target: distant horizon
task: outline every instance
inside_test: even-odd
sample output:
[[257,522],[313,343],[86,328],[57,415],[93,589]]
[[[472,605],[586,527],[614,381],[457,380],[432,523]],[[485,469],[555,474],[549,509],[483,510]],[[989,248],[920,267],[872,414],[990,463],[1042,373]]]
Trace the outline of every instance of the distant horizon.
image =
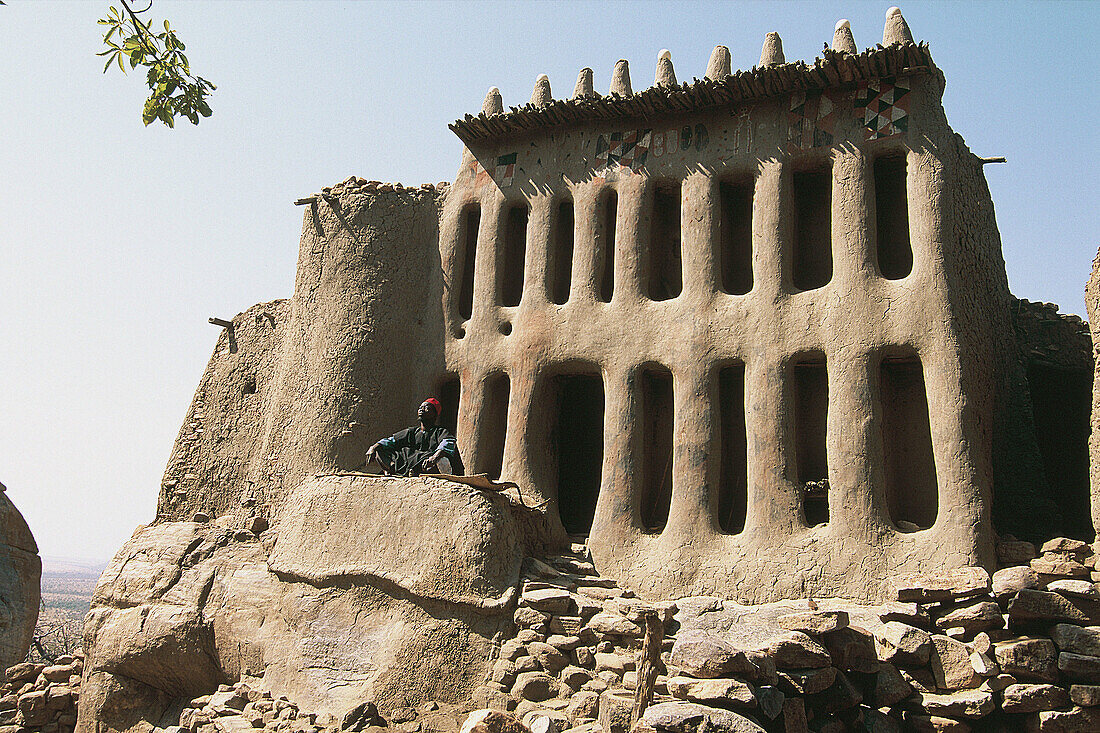
[[43,565],[43,571],[45,572],[47,564],[58,565],[68,565],[85,566],[91,568],[104,567],[110,563],[111,559],[76,558],[68,557],[61,557],[46,555],[40,555]]

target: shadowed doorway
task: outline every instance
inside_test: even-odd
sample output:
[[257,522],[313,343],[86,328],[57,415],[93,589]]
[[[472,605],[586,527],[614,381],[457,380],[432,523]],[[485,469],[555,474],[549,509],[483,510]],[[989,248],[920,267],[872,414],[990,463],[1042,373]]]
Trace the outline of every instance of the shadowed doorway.
[[554,392],[557,398],[556,423],[552,441],[557,453],[558,503],[560,519],[569,535],[587,535],[590,531],[600,490],[603,458],[604,416],[604,390],[601,377],[597,374],[567,374],[554,377]]

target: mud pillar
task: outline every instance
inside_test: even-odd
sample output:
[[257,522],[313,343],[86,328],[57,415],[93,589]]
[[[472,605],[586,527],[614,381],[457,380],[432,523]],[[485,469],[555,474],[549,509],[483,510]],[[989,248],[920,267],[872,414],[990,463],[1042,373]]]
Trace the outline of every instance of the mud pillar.
[[[438,192],[431,190],[397,188],[377,190],[350,186],[319,198],[317,226],[308,211],[304,222],[291,314],[277,378],[278,395],[265,423],[264,447],[249,472],[270,512],[276,515],[281,498],[314,472],[354,469],[361,464],[364,451],[373,442],[415,422],[415,408],[433,387],[443,367],[442,281],[438,240]],[[345,430],[353,422],[360,424],[350,440]]]

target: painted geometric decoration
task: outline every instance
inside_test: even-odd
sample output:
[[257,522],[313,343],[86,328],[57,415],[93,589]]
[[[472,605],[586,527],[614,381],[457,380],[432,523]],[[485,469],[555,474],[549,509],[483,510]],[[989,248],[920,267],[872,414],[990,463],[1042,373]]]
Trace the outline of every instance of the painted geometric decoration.
[[854,103],[856,114],[862,113],[866,139],[879,139],[901,134],[907,132],[911,88],[907,79],[902,78],[891,82],[883,80],[871,80],[861,83],[857,89]]
[[487,183],[491,180],[496,182],[499,187],[503,188],[512,185],[517,161],[517,153],[513,152],[496,158],[494,167],[486,170],[476,158],[470,165],[471,176],[475,179],[475,185],[479,186]]
[[517,157],[517,152],[515,152],[497,157],[496,166],[493,177],[501,188],[510,186],[513,181]]
[[797,150],[828,146],[833,143],[836,118],[837,103],[826,94],[819,91],[797,91],[791,95],[788,117],[788,151],[793,152]]
[[597,169],[612,167],[626,167],[637,173],[645,164],[651,144],[651,129],[622,132],[613,132],[606,136],[600,135],[597,140],[596,147],[596,165]]

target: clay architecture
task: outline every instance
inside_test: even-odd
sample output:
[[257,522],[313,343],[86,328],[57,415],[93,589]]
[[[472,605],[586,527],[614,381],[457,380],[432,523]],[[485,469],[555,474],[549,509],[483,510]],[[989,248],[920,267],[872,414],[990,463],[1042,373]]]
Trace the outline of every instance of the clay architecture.
[[[785,62],[778,34],[767,35],[759,67],[732,74],[728,49],[716,47],[704,78],[679,85],[668,53],[660,54],[654,86],[634,93],[625,60],[615,66],[608,95],[594,92],[592,70],[582,69],[572,99],[554,100],[547,77],[539,77],[530,104],[505,112],[498,91],[490,90],[481,113],[451,125],[465,147],[455,183],[409,188],[353,179],[306,198],[294,297],[255,306],[226,324],[165,470],[156,522],[137,531],[103,575],[87,622],[79,730],[124,730],[165,721],[218,684],[263,674],[263,686],[310,709],[342,712],[368,698],[382,705],[463,699],[494,670],[495,645],[526,624],[574,629],[597,622],[599,606],[554,589],[537,603],[522,594],[524,557],[548,556],[585,537],[593,570],[652,600],[707,594],[746,604],[826,595],[875,602],[890,598],[890,577],[994,563],[995,532],[1031,538],[1064,530],[1058,507],[1087,497],[1087,476],[1047,468],[1057,456],[1083,458],[1083,434],[1069,453],[1035,435],[1040,422],[1056,435],[1072,420],[1041,420],[1060,405],[1063,367],[1091,378],[1091,352],[1082,323],[1010,296],[983,164],[950,129],[940,103],[944,77],[893,8],[880,46],[859,53],[846,22],[838,24],[831,48],[812,64]],[[368,444],[406,425],[431,387],[450,408],[468,470],[517,483],[520,490],[494,494],[436,479],[394,480],[358,473]]]

